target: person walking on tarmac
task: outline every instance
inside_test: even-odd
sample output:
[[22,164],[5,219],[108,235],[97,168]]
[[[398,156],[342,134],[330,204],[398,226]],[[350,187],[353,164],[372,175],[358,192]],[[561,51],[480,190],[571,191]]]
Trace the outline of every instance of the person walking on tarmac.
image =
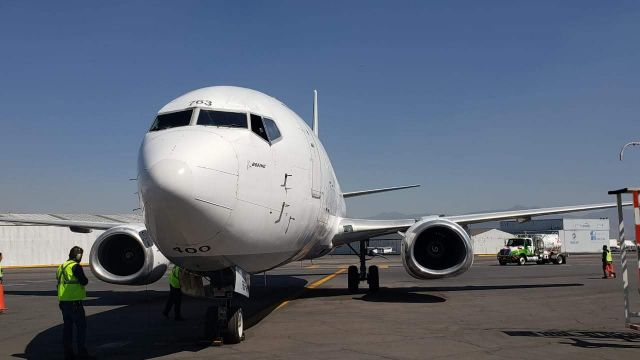
[[86,322],[85,313],[82,302],[86,296],[85,286],[89,283],[80,264],[83,254],[83,249],[75,245],[70,251],[68,260],[59,266],[56,273],[59,304],[63,319],[63,343],[65,359],[75,359],[72,344],[72,339],[73,325],[76,329],[76,339],[79,358],[86,359],[95,359],[88,352],[85,345],[86,333]]
[[184,270],[175,264],[169,275],[170,293],[166,303],[164,311],[162,312],[165,317],[169,319],[169,313],[172,307],[172,306],[176,306],[174,308],[175,320],[180,321],[184,320],[181,315],[181,306],[182,296],[180,276]]
[[611,251],[608,249],[606,245],[603,245],[602,257],[603,279],[605,279],[611,277],[616,278],[616,274],[613,269],[613,259]]

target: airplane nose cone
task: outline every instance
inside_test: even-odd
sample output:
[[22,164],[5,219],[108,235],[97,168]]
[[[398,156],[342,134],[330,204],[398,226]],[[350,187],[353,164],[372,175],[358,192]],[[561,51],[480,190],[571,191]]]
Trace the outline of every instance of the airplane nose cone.
[[145,223],[160,249],[169,256],[176,247],[207,244],[223,230],[235,206],[237,187],[238,165],[235,151],[230,143],[218,135],[204,131],[169,131],[165,134],[154,134],[153,138],[145,139],[141,148],[139,163],[139,185],[144,207]]
[[146,175],[147,183],[147,187],[153,186],[155,191],[160,191],[162,196],[171,197],[178,199],[189,199],[193,198],[194,188],[194,175],[189,165],[185,161],[174,159],[164,159],[157,162],[147,170]]

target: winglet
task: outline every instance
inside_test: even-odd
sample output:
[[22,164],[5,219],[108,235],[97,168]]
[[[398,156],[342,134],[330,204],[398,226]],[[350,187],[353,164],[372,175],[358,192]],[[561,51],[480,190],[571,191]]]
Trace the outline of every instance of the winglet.
[[353,197],[365,195],[377,193],[391,191],[404,189],[417,187],[421,186],[420,184],[417,184],[413,185],[402,186],[383,188],[367,190],[351,192],[346,192],[342,194],[344,198],[348,198]]
[[318,94],[317,90],[314,90],[313,112],[313,130],[317,137],[318,135],[318,105],[317,94]]

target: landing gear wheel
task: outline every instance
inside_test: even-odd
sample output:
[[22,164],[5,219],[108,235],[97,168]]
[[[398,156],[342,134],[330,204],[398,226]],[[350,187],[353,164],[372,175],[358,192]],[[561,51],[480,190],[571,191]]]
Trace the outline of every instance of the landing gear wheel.
[[233,308],[233,315],[229,319],[227,325],[226,333],[224,338],[226,344],[236,344],[240,342],[244,339],[243,317],[243,313],[241,308]]
[[367,280],[369,287],[370,292],[377,292],[379,289],[379,274],[378,267],[374,265],[370,265],[372,266],[369,266]]
[[355,293],[358,291],[359,281],[359,274],[358,269],[357,267],[352,265],[353,266],[349,266],[348,271],[348,288],[350,293]]
[[518,258],[518,265],[522,265],[526,264],[526,256],[522,255]]

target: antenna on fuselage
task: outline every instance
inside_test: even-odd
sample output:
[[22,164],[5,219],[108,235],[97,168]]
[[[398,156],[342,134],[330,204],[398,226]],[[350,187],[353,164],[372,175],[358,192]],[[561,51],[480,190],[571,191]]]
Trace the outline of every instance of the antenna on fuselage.
[[317,137],[318,135],[318,111],[317,90],[314,90],[313,112],[313,130]]

